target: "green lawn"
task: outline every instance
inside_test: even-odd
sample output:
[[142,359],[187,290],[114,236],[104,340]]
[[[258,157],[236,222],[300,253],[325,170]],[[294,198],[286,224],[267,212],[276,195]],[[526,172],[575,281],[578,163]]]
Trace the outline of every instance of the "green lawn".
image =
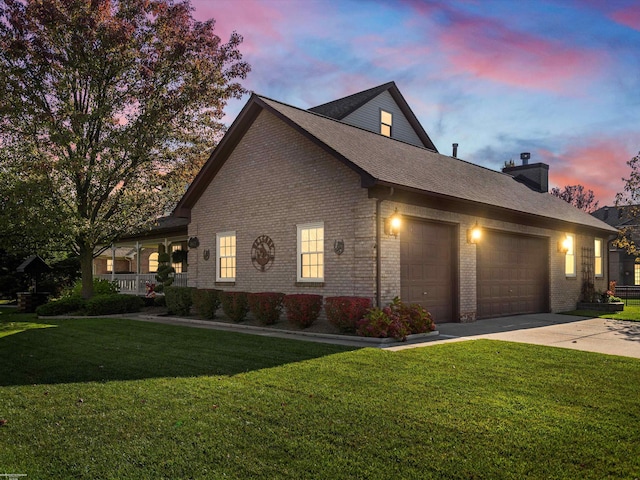
[[27,473],[27,479],[53,478],[108,479],[266,478],[315,479],[354,478],[373,479],[640,478],[640,360],[577,351],[486,340],[446,344],[397,352],[374,349],[353,350],[327,345],[114,319],[38,320],[32,316],[10,315],[0,308],[0,418],[7,421],[0,429],[0,473]]
[[564,314],[597,318],[601,318],[631,321],[640,321],[640,305],[625,305],[623,312],[608,313],[592,310],[578,310],[566,312],[563,312]]

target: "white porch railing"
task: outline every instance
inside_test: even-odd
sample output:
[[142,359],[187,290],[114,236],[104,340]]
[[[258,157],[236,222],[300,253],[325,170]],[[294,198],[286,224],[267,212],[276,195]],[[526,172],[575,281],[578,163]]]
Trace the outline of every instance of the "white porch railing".
[[[110,281],[115,280],[118,284],[121,293],[136,294],[146,295],[146,282],[156,284],[155,273],[147,274],[133,274],[103,274],[95,275],[96,278],[103,279]],[[187,286],[187,273],[175,273],[172,286]]]

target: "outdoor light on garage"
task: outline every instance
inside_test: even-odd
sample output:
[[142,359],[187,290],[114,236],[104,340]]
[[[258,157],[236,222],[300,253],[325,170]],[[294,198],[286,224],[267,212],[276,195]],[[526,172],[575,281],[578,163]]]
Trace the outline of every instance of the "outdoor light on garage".
[[566,254],[571,248],[572,244],[572,240],[568,235],[564,235],[566,236],[558,242],[558,252],[560,253],[564,253]]
[[471,228],[469,229],[467,233],[468,243],[472,243],[474,244],[479,242],[482,236],[482,230],[477,221],[476,221],[475,225]]
[[397,207],[394,212],[390,217],[386,219],[385,224],[385,234],[390,235],[397,237],[398,233],[399,233],[402,222],[402,218],[397,209]]

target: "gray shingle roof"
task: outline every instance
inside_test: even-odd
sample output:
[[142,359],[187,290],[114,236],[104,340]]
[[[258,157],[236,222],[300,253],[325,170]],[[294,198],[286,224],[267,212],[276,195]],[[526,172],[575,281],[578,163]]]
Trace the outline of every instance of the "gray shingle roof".
[[385,84],[332,101],[309,109],[309,111],[327,116],[338,120],[342,119],[368,102],[383,92],[394,86],[394,82],[390,82]]
[[477,165],[395,140],[304,110],[263,97],[257,97],[270,109],[291,122],[341,156],[356,172],[365,172],[379,184],[396,186],[416,191],[465,200],[471,202],[510,210],[549,219],[558,220],[614,233],[615,229],[598,219],[549,194],[534,192],[524,185],[515,181],[512,176]]

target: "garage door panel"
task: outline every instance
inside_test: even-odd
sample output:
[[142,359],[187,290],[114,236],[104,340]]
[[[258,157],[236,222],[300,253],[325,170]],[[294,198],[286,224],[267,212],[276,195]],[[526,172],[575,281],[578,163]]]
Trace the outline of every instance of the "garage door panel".
[[407,303],[418,303],[430,311],[436,322],[445,322],[453,320],[453,294],[455,282],[453,263],[454,259],[452,252],[454,247],[453,239],[457,237],[453,234],[454,229],[449,225],[432,222],[408,221],[400,237],[401,245],[400,251],[401,275],[401,298]]
[[477,274],[478,318],[548,311],[549,295],[548,239],[487,231],[477,246]]

